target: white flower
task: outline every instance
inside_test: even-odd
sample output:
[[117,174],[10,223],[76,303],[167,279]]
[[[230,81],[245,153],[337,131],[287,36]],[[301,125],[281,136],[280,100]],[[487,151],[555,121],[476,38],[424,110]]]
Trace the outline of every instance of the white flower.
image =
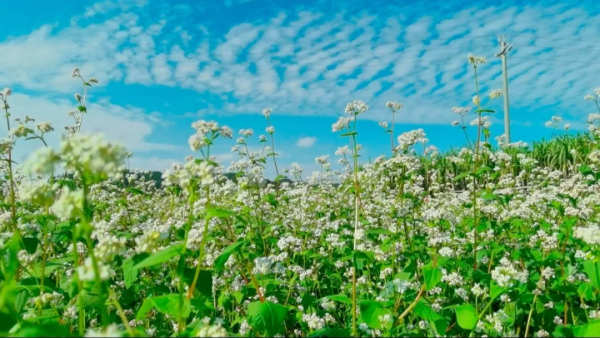
[[484,57],[477,57],[472,54],[469,54],[468,58],[468,62],[476,66],[478,64],[482,64],[486,62],[486,58]]
[[36,129],[42,133],[47,133],[53,131],[54,129],[49,122],[41,122],[36,125]]
[[355,101],[348,103],[345,109],[346,114],[355,115],[362,113],[369,109],[368,105],[364,102],[360,100],[355,100]]
[[395,112],[403,107],[404,106],[400,103],[393,101],[388,101],[386,104],[387,107],[389,108],[394,112]]
[[53,205],[50,209],[56,216],[62,219],[69,219],[74,218],[81,215],[83,207],[84,194],[83,190],[72,191],[67,187],[65,187],[61,194],[59,198]]
[[466,115],[470,112],[471,108],[472,107],[453,107],[452,110],[455,113],[462,116]]
[[197,332],[195,336],[198,337],[226,337],[230,336],[227,331],[223,328],[221,324],[215,322],[215,324],[213,325],[205,325],[200,327]]
[[335,122],[332,126],[332,131],[335,132],[340,131],[349,127],[349,124],[351,120],[351,118],[344,117],[340,117],[337,122]]
[[35,204],[42,206],[50,206],[54,201],[55,197],[55,193],[58,188],[58,184],[51,185],[43,180],[38,180],[31,182],[22,182],[19,186],[19,196],[22,201],[27,202],[31,202]]
[[206,141],[206,137],[204,134],[200,134],[196,133],[198,134],[193,134],[188,140],[188,142],[192,151],[197,151],[206,146],[207,145]]
[[273,263],[273,261],[268,257],[256,257],[254,261],[255,265],[254,272],[256,274],[260,274],[264,275],[265,274],[269,274],[271,271],[271,267]]
[[600,244],[600,226],[593,224],[583,227],[576,227],[574,233],[574,237],[582,239],[585,242],[589,244]]
[[439,250],[439,254],[444,257],[452,257],[454,254],[454,250],[448,247],[444,247]]
[[[95,281],[96,277],[92,259],[91,257],[87,257],[83,265],[78,267],[77,271],[79,279],[84,282],[87,281]],[[98,259],[97,263],[100,276],[100,280],[107,280],[111,278],[115,273],[109,267],[105,265],[100,261]]]
[[101,177],[113,178],[117,179],[121,177],[125,168],[124,164],[127,157],[127,152],[121,145],[108,143],[102,134],[77,134],[61,141],[58,155],[60,160],[68,171],[79,171],[83,170],[90,174]]
[[503,93],[504,92],[500,89],[495,89],[497,90],[492,90],[489,95],[490,99],[494,99],[500,97]]
[[303,314],[302,317],[302,321],[306,323],[311,330],[317,330],[323,328],[325,325],[325,319],[318,317],[316,314],[312,313],[310,314]]

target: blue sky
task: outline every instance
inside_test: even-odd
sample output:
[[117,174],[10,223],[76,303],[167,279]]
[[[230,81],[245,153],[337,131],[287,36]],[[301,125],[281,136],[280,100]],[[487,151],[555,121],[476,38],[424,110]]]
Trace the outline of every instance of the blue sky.
[[[444,149],[465,143],[461,133],[449,123],[457,118],[450,108],[469,105],[475,92],[473,74],[467,63],[468,53],[487,57],[488,63],[479,68],[482,94],[502,87],[500,60],[493,57],[498,51],[496,34],[504,34],[514,47],[509,56],[512,140],[534,141],[557,132],[543,126],[554,114],[571,123],[573,131],[585,128],[585,117],[596,108],[582,97],[600,86],[600,7],[594,1],[542,2],[508,1],[504,2],[424,1],[416,3],[397,1],[338,1],[184,0],[173,1],[139,0],[65,1],[60,4],[39,0],[0,3],[0,86],[12,87],[11,108],[15,115],[28,114],[40,121],[51,121],[59,132],[69,121],[66,113],[75,107],[73,94],[81,91],[80,83],[70,77],[72,67],[79,67],[83,75],[97,77],[101,82],[91,90],[89,112],[83,123],[83,130],[105,133],[109,139],[121,141],[135,154],[132,167],[162,170],[191,153],[186,141],[193,131],[189,124],[198,119],[216,120],[235,129],[255,129],[254,148],[259,149],[258,135],[265,133],[266,122],[260,111],[271,107],[280,166],[288,167],[294,161],[304,166],[307,173],[318,169],[314,157],[332,153],[348,141],[331,132],[331,125],[343,113],[346,102],[361,99],[372,107],[359,122],[359,143],[363,144],[364,159],[389,152],[389,138],[377,124],[392,119],[385,103],[391,100],[405,104],[396,119],[396,133],[423,127],[432,144]],[[491,131],[497,136],[503,132],[501,99],[489,107],[497,110]],[[234,158],[228,153],[234,141],[220,142],[214,152],[225,165]],[[27,156],[38,144],[21,142],[17,159]],[[56,146],[60,133],[55,133],[50,142]]]

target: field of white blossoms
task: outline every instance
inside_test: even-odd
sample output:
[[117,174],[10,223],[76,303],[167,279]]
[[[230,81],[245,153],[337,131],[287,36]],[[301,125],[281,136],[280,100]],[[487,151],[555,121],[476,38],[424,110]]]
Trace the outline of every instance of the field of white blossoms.
[[[343,171],[331,170],[328,156],[315,159],[323,168],[305,179],[301,167],[278,168],[270,109],[264,109],[267,136],[255,137],[253,130],[241,130],[234,151],[241,159],[227,168],[216,164],[210,150],[221,139],[235,137],[232,129],[211,121],[196,121],[188,145],[199,154],[171,167],[158,181],[145,172],[127,170],[128,151],[100,136],[82,133],[88,91],[98,79],[85,79],[76,68],[72,75],[83,84],[83,95],[75,95],[74,125],[65,127],[65,136],[57,149],[46,146],[45,135],[53,131],[52,125],[10,115],[10,88],[0,94],[9,137],[0,142],[2,177],[0,227],[0,334],[18,336],[358,336],[369,337],[402,336],[600,336],[600,148],[600,89],[585,97],[599,112],[588,116],[589,132],[572,136],[562,133],[552,139],[529,146],[521,142],[506,144],[501,135],[492,146],[487,103],[503,94],[498,90],[482,96],[476,79],[472,107],[455,107],[457,137],[466,137],[464,149],[440,154],[421,129],[395,136],[393,119],[403,105],[389,101],[391,124],[380,123],[390,139],[390,152],[369,163],[361,163],[357,116],[369,113],[363,101],[353,101],[332,128],[349,142],[336,152]],[[41,142],[42,147],[23,164],[13,163],[12,150],[22,142]],[[263,170],[271,164],[280,176],[265,185]],[[469,55],[468,62],[475,75],[486,59]],[[248,144],[263,144],[263,153],[249,153]],[[559,118],[553,117],[548,125],[568,129]]]

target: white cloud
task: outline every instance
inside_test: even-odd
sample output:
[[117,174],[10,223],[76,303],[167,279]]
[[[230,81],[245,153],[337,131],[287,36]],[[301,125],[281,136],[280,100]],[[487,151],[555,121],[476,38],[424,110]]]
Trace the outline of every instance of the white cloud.
[[303,137],[297,140],[296,146],[303,147],[312,147],[316,142],[317,138],[315,137]]
[[[84,115],[82,126],[82,132],[96,132],[104,134],[108,140],[121,142],[127,149],[136,153],[145,153],[159,150],[168,151],[176,151],[182,149],[178,146],[152,142],[148,140],[152,133],[154,127],[159,121],[154,117],[145,113],[142,109],[134,107],[123,107],[105,101],[88,105],[88,113]],[[25,114],[35,119],[36,123],[43,122],[50,122],[55,129],[55,131],[47,135],[48,146],[56,148],[64,131],[63,126],[73,124],[73,119],[67,116],[67,112],[74,109],[73,102],[63,99],[51,99],[47,97],[39,96],[33,97],[28,95],[16,93],[9,97],[11,119],[18,118],[24,119]],[[35,149],[44,145],[37,140],[26,141],[21,138],[17,143],[15,154],[15,161],[22,161]],[[10,126],[15,127],[14,123]]]
[[116,1],[110,0],[105,0],[107,1],[98,2],[87,8],[83,16],[83,17],[88,18],[93,17],[100,14],[104,14],[116,9],[120,9],[122,11],[126,11],[133,7],[142,7],[148,4],[148,0],[120,0]]
[[[0,44],[3,63],[0,69],[0,82],[42,91],[71,92],[75,85],[67,76],[73,66],[79,66],[84,74],[99,77],[102,85],[114,80],[133,84],[178,86],[227,98],[226,113],[257,113],[266,105],[284,114],[305,115],[339,115],[347,101],[363,99],[374,108],[364,117],[375,120],[389,119],[384,107],[387,100],[403,101],[406,113],[399,116],[400,123],[447,123],[454,118],[450,112],[451,106],[467,104],[474,91],[473,74],[466,62],[466,55],[471,52],[488,56],[489,64],[480,67],[479,78],[483,90],[501,87],[499,61],[492,56],[499,50],[492,34],[504,32],[515,46],[509,57],[511,106],[515,108],[538,106],[585,111],[581,96],[598,84],[595,75],[600,67],[593,54],[584,50],[594,48],[595,42],[580,38],[600,35],[600,23],[584,8],[569,8],[565,6],[546,6],[469,8],[455,13],[449,12],[437,17],[419,16],[417,12],[398,18],[363,14],[350,17],[344,14],[325,15],[311,12],[301,12],[295,17],[279,14],[267,20],[233,26],[223,37],[212,35],[194,48],[184,49],[189,41],[181,28],[185,41],[169,39],[167,49],[157,47],[166,21],[144,25],[133,10],[145,1],[108,1],[91,7],[94,13],[104,13],[116,8],[129,9],[103,22],[81,26],[76,23],[58,32],[46,25],[28,35],[10,39]],[[559,63],[542,60],[574,60],[578,63]],[[543,37],[531,40],[530,35]]]

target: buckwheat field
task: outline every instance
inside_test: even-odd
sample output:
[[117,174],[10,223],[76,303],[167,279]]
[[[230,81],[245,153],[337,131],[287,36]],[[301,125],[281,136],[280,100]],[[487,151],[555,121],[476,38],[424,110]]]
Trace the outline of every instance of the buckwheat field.
[[[0,142],[2,165],[0,232],[0,334],[20,336],[175,336],[208,337],[242,336],[281,337],[353,336],[372,337],[403,336],[453,337],[462,336],[600,336],[600,206],[600,88],[584,97],[598,113],[588,115],[589,132],[574,135],[558,131],[553,139],[532,144],[504,142],[504,137],[491,135],[488,102],[502,96],[502,92],[480,93],[476,75],[486,59],[470,55],[467,60],[474,75],[472,106],[447,108],[457,118],[454,138],[464,138],[464,148],[442,154],[428,140],[422,129],[396,135],[393,122],[402,112],[402,104],[388,101],[391,123],[381,122],[381,135],[360,135],[360,116],[369,113],[367,102],[351,101],[331,130],[349,142],[335,152],[337,160],[326,156],[315,158],[322,170],[307,177],[300,166],[277,167],[275,112],[265,108],[265,137],[249,129],[234,131],[216,121],[197,121],[190,126],[189,146],[197,153],[157,177],[148,172],[128,170],[129,151],[96,135],[80,132],[87,113],[87,94],[98,81],[74,69],[72,77],[82,83],[82,95],[77,94],[72,126],[66,126],[59,148],[46,147],[45,136],[55,130],[50,124],[11,114],[11,89],[5,88],[1,95],[8,137]],[[389,137],[391,147],[370,163],[361,156],[360,138]],[[232,151],[240,158],[228,167],[216,163],[210,149],[225,138],[238,138]],[[24,163],[14,163],[11,151],[24,142],[39,142],[40,148]],[[263,173],[268,165],[279,174],[273,181],[265,181]],[[547,125],[568,130],[559,118],[553,117]],[[250,153],[248,145],[262,145],[263,153]],[[339,161],[344,171],[331,170],[329,161]]]

